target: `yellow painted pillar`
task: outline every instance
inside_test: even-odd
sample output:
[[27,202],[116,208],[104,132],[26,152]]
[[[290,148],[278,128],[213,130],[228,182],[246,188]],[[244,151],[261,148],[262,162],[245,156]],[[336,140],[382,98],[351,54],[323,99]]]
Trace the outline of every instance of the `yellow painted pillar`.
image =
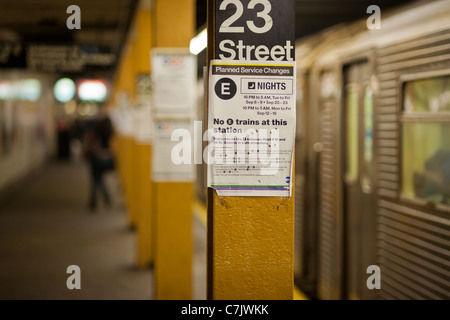
[[137,144],[137,165],[140,169],[140,178],[137,192],[139,207],[137,214],[138,215],[137,220],[137,266],[140,268],[150,267],[153,263],[153,242],[154,233],[153,228],[154,224],[153,220],[152,199],[151,165],[152,149],[151,144]]
[[[135,224],[136,226],[132,196],[133,198],[133,181],[133,138],[128,131],[127,133],[122,132],[121,135],[119,145],[119,170],[125,201],[125,205],[127,209],[127,213],[128,223],[131,228],[135,228]],[[132,54],[131,43],[126,43],[122,53],[116,78],[115,93],[115,100],[120,103],[122,103],[122,96],[125,95],[132,98],[133,89],[132,85],[134,81],[133,64],[134,58]]]
[[219,197],[215,191],[209,189],[208,207],[208,298],[216,300],[277,300],[292,300],[294,291],[293,274],[293,268],[294,204],[293,198],[277,197]]
[[126,198],[127,190],[127,179],[126,175],[127,173],[126,150],[126,136],[120,133],[119,144],[118,156],[119,162],[119,171],[122,190],[123,196],[124,204],[128,209],[128,204]]
[[[144,5],[143,3],[139,8],[135,20],[135,48],[134,52],[135,66],[135,71],[137,74],[141,73],[146,74],[150,73],[151,68],[150,57],[151,43],[152,39],[151,24],[151,9],[149,4]],[[145,3],[145,1],[141,2]]]
[[[292,300],[294,292],[294,189],[291,197],[219,197],[214,189],[208,187],[207,194],[207,236],[208,242],[207,257],[207,299],[214,300]],[[208,46],[207,53],[208,65],[215,55],[214,1],[208,1]],[[294,181],[295,171],[293,167],[291,178]],[[292,190],[296,182],[292,181]]]
[[[191,299],[192,293],[192,223],[193,191],[193,183],[161,182],[155,182],[153,187],[156,231],[154,268],[155,272],[155,299],[173,300]],[[191,0],[155,0],[153,6],[153,47],[176,48],[188,48],[190,41],[194,34],[195,22],[195,2]]]
[[156,241],[154,269],[155,271],[155,299],[160,300],[191,300],[192,292],[192,219],[193,187],[192,183],[185,183],[159,182],[154,184],[156,223]]
[[[128,132],[130,129],[127,123],[127,132],[120,132],[117,137],[117,148],[118,172],[125,198],[125,203],[128,214],[128,223],[130,227],[136,229],[137,248],[136,253],[136,262],[138,267],[143,268],[148,267],[153,261],[153,229],[151,182],[151,147],[150,142],[141,142],[133,132]],[[133,24],[125,43],[115,79],[115,104],[123,104],[124,95],[127,96],[127,108],[137,108],[143,103],[150,103],[150,97],[147,102],[138,97],[138,77],[143,75],[150,76],[151,20],[151,0],[140,0],[133,19]],[[152,126],[150,118],[147,125]]]
[[135,159],[134,136],[125,136],[124,139],[124,150],[123,148],[124,156],[125,196],[127,206],[128,216],[128,221],[129,227],[134,229],[136,226],[136,216],[135,214],[136,210],[135,193],[137,188],[134,182]]
[[[137,149],[135,116],[133,113],[132,118],[132,131],[129,142],[130,144],[128,147],[129,152],[128,156],[129,184],[129,193],[128,197],[129,205],[129,218],[130,226],[134,229],[138,229],[138,214],[139,208],[138,195],[139,181],[140,177],[139,173],[140,169],[138,166],[138,153]],[[135,103],[136,85],[136,68],[139,62],[135,60],[136,44],[138,40],[136,37],[136,33],[134,32],[128,42],[129,51],[127,53],[127,66],[128,70],[126,72],[127,80],[127,84],[130,94],[130,106],[134,111],[136,107]]]
[[119,177],[120,183],[124,193],[125,193],[125,167],[124,152],[125,138],[122,133],[119,132],[117,135],[117,147],[116,149],[117,169]]
[[[114,128],[117,130],[116,135],[116,146],[115,150],[116,160],[116,168],[119,178],[120,183],[124,194],[125,192],[125,165],[124,154],[125,138],[122,132],[117,129],[121,128]],[[118,65],[114,81],[114,92],[113,99],[115,104],[118,104],[120,100],[120,96],[123,91],[123,59],[121,59]]]
[[141,205],[139,195],[139,190],[141,183],[141,172],[142,168],[138,165],[140,164],[139,157],[139,146],[137,141],[136,136],[132,136],[131,143],[130,170],[131,176],[130,181],[132,185],[131,189],[130,200],[131,204],[130,209],[130,218],[131,224],[133,228],[138,229],[139,217],[138,215],[141,209]]
[[[154,234],[153,229],[154,225],[153,221],[152,198],[151,165],[152,147],[149,141],[145,143],[137,141],[135,148],[136,152],[136,167],[139,170],[135,170],[137,187],[136,192],[136,215],[137,237],[137,267],[143,268],[153,265],[153,252]],[[151,69],[150,57],[151,45],[151,10],[150,1],[142,0],[138,8],[135,17],[133,53],[134,57],[134,72],[135,76],[134,83],[137,84],[137,77],[141,75],[150,75]],[[153,126],[149,118],[148,126]]]
[[[127,157],[128,155],[129,189],[128,199],[129,205],[129,219],[130,227],[137,230],[138,220],[137,214],[139,207],[138,200],[139,176],[139,172],[137,156],[137,152],[135,115],[132,112],[132,131],[129,140],[128,152]],[[130,106],[134,112],[135,109],[135,103],[134,101],[136,89],[135,70],[137,61],[135,59],[136,33],[132,32],[129,37],[127,45],[129,49],[127,53],[127,61],[126,80],[130,95]]]

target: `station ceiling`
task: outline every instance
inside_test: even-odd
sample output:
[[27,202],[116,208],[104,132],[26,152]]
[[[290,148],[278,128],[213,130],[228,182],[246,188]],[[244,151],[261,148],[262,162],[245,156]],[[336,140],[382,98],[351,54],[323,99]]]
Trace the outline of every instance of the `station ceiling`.
[[[70,72],[74,73],[107,72],[114,68],[127,34],[133,14],[138,4],[139,0],[0,0],[0,68],[23,67],[29,67],[30,62],[24,52],[29,45],[34,46],[33,52],[36,59],[33,65],[34,69],[48,67],[50,72]],[[411,0],[295,0],[295,8],[296,20],[295,30],[297,38],[302,37],[341,22],[350,21],[367,16],[366,10],[369,5],[376,4],[383,10],[414,0]],[[71,65],[67,65],[67,70],[50,62],[47,64],[39,60],[48,52],[53,53],[53,60],[57,50],[56,46],[63,45],[69,48],[65,50],[67,55],[94,55],[90,62],[76,62]],[[66,22],[71,13],[66,13],[67,7],[73,4],[79,5],[81,12],[82,30],[69,30],[66,26]],[[196,25],[198,32],[206,25],[206,4],[208,0],[195,0],[197,8]],[[102,61],[101,67],[91,61]]]

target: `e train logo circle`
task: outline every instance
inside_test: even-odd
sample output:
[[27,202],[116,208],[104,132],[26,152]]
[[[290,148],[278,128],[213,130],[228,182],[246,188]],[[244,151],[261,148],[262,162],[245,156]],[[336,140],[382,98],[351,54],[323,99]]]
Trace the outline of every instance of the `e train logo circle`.
[[235,82],[232,79],[228,78],[223,78],[219,80],[218,80],[215,85],[215,92],[218,97],[223,100],[228,100],[232,99],[235,95],[237,91],[237,86]]

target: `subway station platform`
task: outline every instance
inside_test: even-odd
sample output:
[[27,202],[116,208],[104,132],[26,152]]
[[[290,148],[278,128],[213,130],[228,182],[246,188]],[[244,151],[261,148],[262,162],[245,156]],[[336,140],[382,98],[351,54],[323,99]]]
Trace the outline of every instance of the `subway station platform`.
[[[54,161],[49,163],[16,186],[0,204],[0,300],[154,300],[153,268],[140,269],[136,267],[136,232],[128,226],[122,190],[115,172],[109,173],[106,180],[112,194],[113,202],[111,207],[100,206],[94,213],[88,209],[89,179],[88,166],[82,161],[70,161],[60,162]],[[201,300],[206,298],[206,225],[198,218],[199,214],[193,214],[193,286],[192,300]],[[81,289],[68,290],[66,283],[71,274],[66,273],[70,265],[79,265],[81,273]]]
[[[450,300],[450,0],[379,0],[375,5],[369,0],[310,1],[306,0],[80,0],[71,5],[61,0],[2,0],[0,6],[0,243],[0,302],[15,300],[178,300],[186,304],[211,305],[211,300],[288,300],[340,300]],[[106,171],[116,159],[116,169],[105,176],[113,203],[90,210],[88,205],[91,181],[97,181],[106,159]],[[81,288],[71,288],[74,278]],[[92,170],[84,159],[91,159]]]

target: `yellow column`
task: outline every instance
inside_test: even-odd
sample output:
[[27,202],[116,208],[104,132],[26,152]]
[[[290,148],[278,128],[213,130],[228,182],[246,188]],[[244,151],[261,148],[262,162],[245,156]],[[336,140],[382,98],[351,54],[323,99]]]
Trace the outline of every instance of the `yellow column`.
[[124,152],[125,138],[122,133],[117,133],[116,138],[117,143],[116,154],[117,165],[116,167],[118,172],[120,183],[124,194],[125,192],[125,167]]
[[135,179],[135,159],[134,136],[124,136],[124,162],[125,194],[125,198],[127,206],[128,214],[128,223],[130,228],[136,228],[136,206],[135,195],[137,187],[134,181]]
[[[122,133],[119,139],[119,172],[121,179],[125,199],[125,203],[127,210],[128,224],[133,229],[136,225],[135,216],[134,212],[133,189],[133,137],[127,134]],[[115,100],[117,103],[121,103],[121,97],[124,93],[130,98],[129,100],[131,104],[132,95],[134,90],[132,85],[134,81],[133,64],[134,58],[132,52],[132,46],[130,42],[126,43],[121,57],[116,79]]]
[[[137,148],[135,126],[133,114],[133,130],[129,140],[128,153],[127,152],[129,169],[129,192],[128,198],[129,204],[129,217],[130,225],[133,229],[137,229],[138,225],[138,219],[137,215],[139,208],[138,198],[139,178],[139,170],[137,158]],[[135,73],[137,62],[135,59],[136,44],[137,40],[134,30],[130,34],[128,41],[129,50],[127,58],[128,62],[127,79],[127,84],[130,94],[130,103],[131,108],[135,109],[136,78],[136,73]]]
[[140,204],[139,194],[139,190],[141,183],[141,171],[142,169],[139,165],[139,145],[134,134],[131,139],[131,144],[130,167],[130,175],[131,173],[130,183],[132,184],[131,188],[130,201],[130,216],[131,226],[137,230],[139,222],[139,213],[141,209]]
[[[128,149],[129,151],[127,155],[129,160],[128,162],[129,168],[129,193],[128,197],[129,205],[129,216],[130,226],[136,230],[138,226],[138,217],[139,205],[138,201],[139,175],[140,168],[138,167],[137,152],[138,154],[137,147],[134,117],[133,119],[133,131],[131,136],[130,136]],[[131,106],[134,110],[136,106],[135,104],[136,84],[136,68],[139,62],[135,60],[136,44],[138,40],[135,32],[133,32],[128,42],[129,47],[130,47],[127,58],[128,62],[127,69],[127,85],[129,89]]]
[[[217,300],[293,300],[294,290],[294,189],[291,197],[219,197],[214,189],[208,187],[207,196],[208,253],[207,264],[207,298]],[[208,63],[214,56],[214,1],[209,1],[208,6]],[[294,167],[290,178],[294,180],[295,172]],[[292,189],[296,182],[292,181]]]
[[[126,208],[129,212],[129,203],[128,199],[129,193],[129,173],[128,144],[129,138],[122,132],[117,132],[117,147],[116,151],[117,161],[117,168],[120,180]],[[115,78],[114,93],[114,100],[116,104],[122,103],[121,98],[123,94],[130,95],[129,84],[129,46],[125,45],[119,61]],[[128,218],[129,224],[131,224],[130,219],[128,213]]]
[[149,144],[137,144],[137,165],[140,169],[139,173],[140,177],[137,193],[139,206],[137,214],[138,215],[137,234],[137,266],[140,268],[148,267],[153,264],[153,245],[154,241],[152,200],[151,164],[152,150],[152,146]]
[[[118,133],[117,140],[117,148],[116,152],[118,165],[118,172],[124,193],[126,206],[128,213],[128,222],[129,226],[136,229],[137,248],[136,253],[137,266],[141,268],[147,267],[152,264],[153,256],[152,208],[151,203],[152,196],[151,189],[152,184],[150,176],[151,160],[151,146],[149,142],[138,141],[134,133]],[[151,18],[151,0],[141,0],[138,5],[128,37],[125,43],[115,80],[115,93],[114,100],[116,104],[121,103],[122,95],[127,94],[130,109],[136,107],[137,101],[137,78],[141,75],[150,76]],[[149,118],[148,126],[152,125]],[[146,104],[152,101],[145,101]]]
[[[116,168],[122,188],[124,188],[124,179],[125,173],[124,175],[123,152],[123,144],[124,146],[123,140],[124,138],[121,132],[117,131],[115,134],[115,140],[116,142],[114,151],[116,158]],[[123,60],[119,60],[118,64],[114,78],[114,90],[112,98],[113,103],[116,107],[119,102],[119,98],[122,87],[122,79],[121,81],[123,71],[122,70]],[[120,128],[114,128],[117,130]]]
[[[136,197],[137,248],[137,267],[142,268],[150,266],[153,262],[153,243],[154,243],[152,200],[151,164],[152,148],[150,143],[137,142],[135,146],[136,166],[136,179],[137,184]],[[135,17],[135,31],[134,48],[133,52],[134,56],[134,60],[135,84],[137,84],[136,77],[140,75],[150,75],[151,69],[150,59],[151,41],[151,12],[150,1],[141,1]],[[148,126],[154,125],[149,121]]]
[[[155,273],[155,298],[167,300],[191,299],[192,293],[192,217],[193,195],[193,183],[154,182],[154,202],[156,230],[155,255],[154,267]],[[188,48],[190,40],[194,33],[195,4],[193,0],[155,0],[153,10],[153,47]]]
[[293,268],[294,204],[293,197],[289,198],[279,197],[272,198],[264,197],[219,197],[214,190],[210,190],[208,217],[208,263],[208,298],[218,300],[277,300],[293,300]]
[[156,243],[154,268],[155,272],[155,299],[160,300],[187,300],[191,299],[192,293],[192,215],[193,190],[192,183],[168,183],[159,182],[154,184],[156,223]]

